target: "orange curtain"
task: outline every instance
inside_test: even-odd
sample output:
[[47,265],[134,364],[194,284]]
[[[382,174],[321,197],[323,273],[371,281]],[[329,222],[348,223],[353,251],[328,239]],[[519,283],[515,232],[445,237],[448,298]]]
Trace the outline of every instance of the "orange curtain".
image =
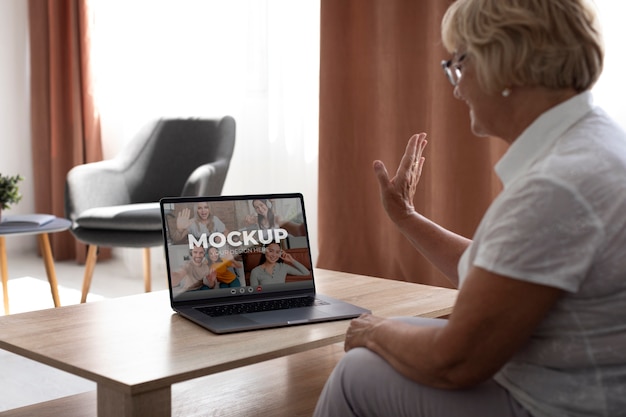
[[380,202],[377,180],[372,170],[372,161],[380,158],[391,172],[395,172],[409,137],[416,132],[428,132],[429,143],[425,153],[426,163],[415,200],[417,210],[445,227],[470,238],[487,207],[501,187],[491,168],[506,148],[500,140],[475,137],[471,132],[467,105],[453,97],[453,89],[443,74],[440,61],[449,57],[440,40],[440,21],[451,1],[375,0],[321,0],[321,25],[319,153],[319,248],[317,267],[449,287],[449,282],[415,251],[387,217]]
[[[35,200],[36,212],[51,213],[64,218],[64,191],[66,174],[74,165],[101,160],[102,154],[99,116],[94,105],[93,88],[90,66],[90,40],[91,14],[88,0],[29,0],[30,57],[31,61],[31,118]],[[50,238],[56,259],[66,259],[74,257],[84,262],[84,246],[77,243],[69,232],[52,234]]]

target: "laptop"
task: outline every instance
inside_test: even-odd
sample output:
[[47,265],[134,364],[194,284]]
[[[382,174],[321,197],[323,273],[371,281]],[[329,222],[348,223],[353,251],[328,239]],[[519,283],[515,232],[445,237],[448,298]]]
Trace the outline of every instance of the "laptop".
[[161,199],[160,203],[171,306],[180,315],[213,332],[219,334],[354,318],[371,311],[352,304],[317,293],[310,249],[303,197],[300,193],[199,197],[170,197]]

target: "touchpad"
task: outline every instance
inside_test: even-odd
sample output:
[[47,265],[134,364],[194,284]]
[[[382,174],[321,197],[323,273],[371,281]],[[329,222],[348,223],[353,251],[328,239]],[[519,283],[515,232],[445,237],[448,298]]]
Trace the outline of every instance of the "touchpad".
[[301,308],[260,312],[256,313],[244,314],[243,317],[249,318],[257,322],[265,323],[270,322],[288,322],[308,320],[330,317],[329,315],[313,307],[309,308]]

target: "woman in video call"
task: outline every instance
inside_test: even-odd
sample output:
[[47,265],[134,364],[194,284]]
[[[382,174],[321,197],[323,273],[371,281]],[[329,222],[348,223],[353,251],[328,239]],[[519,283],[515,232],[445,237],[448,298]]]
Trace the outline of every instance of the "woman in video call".
[[176,218],[176,224],[175,241],[185,240],[188,234],[191,234],[198,239],[202,234],[221,233],[225,235],[229,232],[223,222],[218,217],[214,215],[211,205],[207,202],[199,202],[194,204],[194,214],[192,218],[190,208],[185,208],[180,211]]
[[214,274],[219,284],[219,288],[240,287],[241,285],[233,269],[233,268],[240,268],[243,266],[241,262],[235,260],[230,252],[231,251],[225,251],[223,257],[220,253],[218,249],[214,247],[210,247],[208,250],[208,263],[212,274]]
[[274,212],[272,202],[266,199],[255,199],[252,203],[254,209],[257,215],[252,214],[246,217],[246,223],[249,225],[253,225],[259,229],[262,230],[270,229],[279,227],[279,216]]
[[273,242],[265,246],[265,252],[261,257],[259,265],[251,271],[250,280],[250,285],[254,286],[285,283],[286,275],[296,275],[301,276],[308,275],[310,272],[306,267],[297,261],[288,253],[282,250],[279,243]]
[[263,199],[255,199],[252,204],[257,214],[258,215],[250,215],[246,217],[246,224],[256,227],[260,230],[266,230],[276,228],[282,228],[288,231],[289,234],[295,236],[301,236],[305,235],[304,225],[301,223],[296,223],[291,221],[287,221],[281,218],[274,210],[274,205],[271,200]]

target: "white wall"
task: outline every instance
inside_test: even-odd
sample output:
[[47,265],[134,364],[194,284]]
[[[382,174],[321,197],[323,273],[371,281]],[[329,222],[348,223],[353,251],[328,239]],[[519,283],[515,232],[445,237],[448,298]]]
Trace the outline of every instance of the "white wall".
[[[3,210],[3,214],[19,214],[33,212],[34,208],[34,200],[32,178],[32,164],[31,151],[29,70],[27,8],[28,2],[23,0],[0,0],[0,7],[0,174],[9,175],[21,174],[26,179],[19,185],[23,196],[21,202],[7,210]],[[7,237],[7,250],[9,254],[29,248],[35,248],[35,237]]]

